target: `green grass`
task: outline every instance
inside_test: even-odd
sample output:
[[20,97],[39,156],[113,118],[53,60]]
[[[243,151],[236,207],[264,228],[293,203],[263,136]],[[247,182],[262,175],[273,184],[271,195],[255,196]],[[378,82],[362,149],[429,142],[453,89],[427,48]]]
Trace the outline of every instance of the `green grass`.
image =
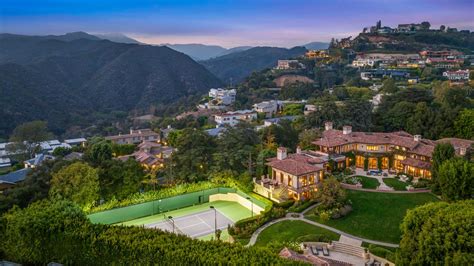
[[380,185],[379,181],[375,178],[363,176],[358,176],[356,177],[361,179],[362,188],[371,189],[375,189]]
[[227,217],[234,222],[246,218],[251,217],[251,211],[236,202],[226,201],[215,201],[180,209],[141,218],[124,222],[118,224],[129,226],[139,226],[156,222],[163,221],[165,216],[172,216],[176,218],[208,210],[211,205],[215,207],[219,211]]
[[393,188],[394,189],[398,191],[406,191],[406,187],[408,184],[395,178],[383,178],[383,182],[388,186]]
[[399,243],[401,232],[399,227],[407,210],[429,202],[438,201],[436,197],[429,193],[398,194],[388,193],[367,192],[348,190],[347,194],[352,203],[353,211],[347,216],[339,219],[323,222],[319,217],[311,213],[306,217],[312,220],[323,223],[353,235],[369,239],[393,243]]
[[302,221],[283,221],[273,225],[262,231],[257,240],[256,246],[265,246],[269,243],[273,241],[281,242],[290,241],[295,241],[298,237],[312,234],[316,234],[325,235],[329,238],[333,240],[339,240],[339,235],[325,229],[309,224]]

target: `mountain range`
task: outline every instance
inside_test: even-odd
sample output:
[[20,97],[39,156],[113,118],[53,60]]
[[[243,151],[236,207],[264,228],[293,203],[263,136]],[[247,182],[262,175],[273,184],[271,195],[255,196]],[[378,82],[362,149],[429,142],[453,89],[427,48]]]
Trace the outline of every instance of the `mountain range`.
[[93,112],[106,113],[113,111],[128,111],[136,109],[145,109],[152,105],[171,105],[178,100],[205,93],[209,88],[222,85],[221,81],[202,66],[186,55],[164,46],[157,46],[117,43],[81,33],[75,33],[59,36],[30,36],[7,34],[0,34],[0,117],[0,135],[6,135],[17,125],[23,122],[40,119],[48,120],[49,126],[57,133],[79,123],[90,116]]
[[221,79],[223,81],[227,83],[231,81],[234,82],[239,82],[243,80],[253,72],[258,71],[275,66],[279,59],[288,59],[303,55],[308,50],[304,47],[295,47],[290,49],[273,47],[255,47],[250,49],[225,55],[200,62],[202,64],[211,72]]

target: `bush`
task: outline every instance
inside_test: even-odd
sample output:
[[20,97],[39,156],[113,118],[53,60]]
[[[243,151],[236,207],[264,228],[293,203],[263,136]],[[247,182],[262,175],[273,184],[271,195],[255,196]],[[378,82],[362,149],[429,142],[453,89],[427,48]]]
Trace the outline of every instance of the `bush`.
[[345,176],[346,175],[352,175],[354,172],[349,168],[345,168],[343,172]]
[[368,248],[369,252],[375,255],[386,259],[392,262],[395,262],[395,253],[389,250],[382,247],[376,246],[372,244],[370,244]]
[[345,177],[343,181],[343,183],[354,185],[361,183],[361,178],[354,176],[350,177]]
[[305,200],[307,201],[303,201],[295,202],[293,206],[291,206],[288,210],[288,212],[292,212],[299,213],[303,211],[316,202],[313,200]]
[[416,188],[427,188],[431,186],[432,182],[431,180],[425,179],[420,178],[417,182],[413,184],[413,187]]
[[328,236],[320,234],[311,234],[307,235],[304,235],[297,238],[296,241],[300,243],[303,242],[330,242],[331,240]]

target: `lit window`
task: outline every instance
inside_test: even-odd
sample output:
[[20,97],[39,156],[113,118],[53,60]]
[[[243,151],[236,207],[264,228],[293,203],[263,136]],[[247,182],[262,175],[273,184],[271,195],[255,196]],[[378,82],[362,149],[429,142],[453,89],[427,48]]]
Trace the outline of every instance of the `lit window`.
[[367,145],[367,150],[370,151],[378,151],[379,150],[379,146]]

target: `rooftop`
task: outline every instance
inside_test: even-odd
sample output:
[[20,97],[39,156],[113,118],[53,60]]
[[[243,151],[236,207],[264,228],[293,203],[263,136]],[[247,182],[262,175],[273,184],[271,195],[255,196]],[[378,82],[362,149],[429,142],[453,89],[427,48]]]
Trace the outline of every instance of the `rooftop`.
[[268,159],[267,165],[271,167],[293,175],[298,176],[319,171],[324,169],[316,164],[318,164],[322,162],[316,158],[311,157],[304,154],[289,154],[285,159],[272,158]]

